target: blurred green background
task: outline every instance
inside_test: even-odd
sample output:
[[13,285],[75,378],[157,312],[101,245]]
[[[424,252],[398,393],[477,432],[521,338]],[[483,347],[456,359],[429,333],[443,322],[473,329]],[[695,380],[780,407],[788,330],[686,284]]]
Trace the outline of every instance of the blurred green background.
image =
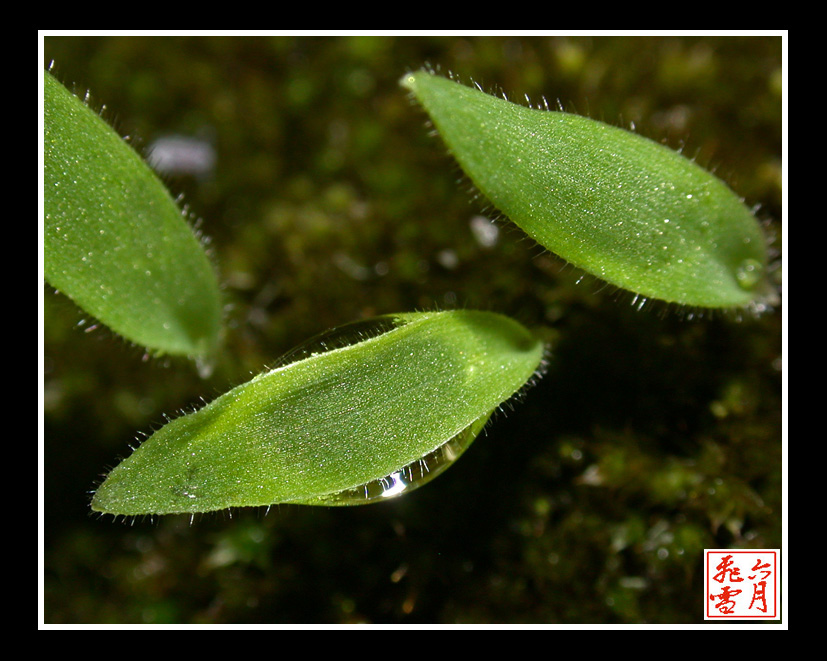
[[[149,360],[47,287],[45,295],[45,622],[50,623],[690,623],[703,621],[703,548],[781,548],[781,319],[778,311],[755,318],[703,314],[649,303],[638,312],[628,295],[602,287],[534,245],[478,198],[397,81],[426,63],[519,101],[543,102],[626,127],[680,150],[712,169],[758,210],[777,251],[781,241],[781,37],[451,37],[447,36],[45,37],[44,62],[66,86],[83,96],[142,152],[184,136],[202,159],[162,178],[199,221],[226,289],[228,332],[224,355],[207,380],[184,360]],[[144,432],[249,378],[291,347],[323,329],[375,314],[433,308],[476,307],[503,312],[546,332],[553,343],[551,369],[542,382],[500,415],[453,468],[422,490],[381,505],[341,509],[284,506],[207,515],[119,521],[89,515],[89,491]]]

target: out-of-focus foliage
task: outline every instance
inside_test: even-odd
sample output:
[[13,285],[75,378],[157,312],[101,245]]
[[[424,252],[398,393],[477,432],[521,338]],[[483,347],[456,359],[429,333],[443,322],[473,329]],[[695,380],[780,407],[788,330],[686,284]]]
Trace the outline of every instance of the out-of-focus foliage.
[[[524,93],[636,131],[695,157],[759,210],[778,249],[781,241],[781,38],[345,37],[47,37],[44,62],[69,89],[91,92],[91,104],[137,145],[168,156],[177,135],[215,158],[158,160],[167,184],[203,221],[231,307],[225,358],[205,382],[186,361],[151,362],[103,328],[89,331],[73,304],[46,292],[45,401],[45,614],[47,622],[700,622],[701,548],[735,547],[781,547],[781,315],[736,320],[719,314],[695,320],[654,304],[638,312],[627,297],[599,286],[493,220],[438,142],[423,129],[426,119],[397,85],[400,75],[429,63],[519,100]],[[548,375],[477,441],[450,473],[404,499],[368,508],[322,509],[285,506],[195,518],[172,517],[122,526],[88,516],[88,495],[103,465],[128,452],[135,430],[154,431],[170,416],[241,383],[305,338],[329,327],[382,313],[438,307],[484,308],[507,314],[529,326],[549,326],[555,349]]]

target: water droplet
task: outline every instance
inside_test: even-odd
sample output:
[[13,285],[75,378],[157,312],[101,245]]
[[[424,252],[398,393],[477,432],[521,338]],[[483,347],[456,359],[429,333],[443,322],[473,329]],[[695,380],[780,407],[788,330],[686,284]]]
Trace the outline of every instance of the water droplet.
[[751,290],[761,281],[764,271],[764,267],[759,261],[752,259],[745,259],[736,270],[736,279],[740,287],[746,290]]
[[390,474],[357,487],[310,499],[295,501],[299,504],[329,506],[348,506],[374,503],[393,498],[410,492],[426,484],[442,473],[458,459],[480,433],[493,412],[492,411],[477,420],[433,451]]
[[407,321],[393,315],[385,315],[349,323],[320,333],[287,352],[272,365],[272,369],[280,368],[318,354],[353,345],[378,336],[404,325]]

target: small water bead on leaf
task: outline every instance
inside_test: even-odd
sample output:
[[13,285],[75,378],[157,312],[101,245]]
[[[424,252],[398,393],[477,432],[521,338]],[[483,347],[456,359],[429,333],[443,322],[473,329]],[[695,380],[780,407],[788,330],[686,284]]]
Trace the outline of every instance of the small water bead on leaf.
[[476,310],[391,315],[329,332],[278,362],[279,366],[226,393],[198,411],[171,421],[156,432],[109,474],[92,499],[93,511],[125,515],[208,512],[233,507],[294,503],[324,505],[356,504],[386,500],[395,490],[406,491],[424,483],[449,466],[479,433],[492,411],[525,387],[539,370],[544,358],[544,344],[532,333],[509,317]]
[[752,259],[746,259],[743,263],[739,265],[736,274],[738,284],[747,291],[753,290],[762,280],[764,276],[764,265],[759,261]]
[[701,308],[747,307],[765,293],[764,278],[767,260],[766,241],[754,215],[723,182],[682,155],[644,137],[607,124],[568,113],[526,108],[422,70],[403,77],[400,82],[426,110],[446,145],[472,182],[489,201],[538,243],[574,265],[618,287],[645,297]]

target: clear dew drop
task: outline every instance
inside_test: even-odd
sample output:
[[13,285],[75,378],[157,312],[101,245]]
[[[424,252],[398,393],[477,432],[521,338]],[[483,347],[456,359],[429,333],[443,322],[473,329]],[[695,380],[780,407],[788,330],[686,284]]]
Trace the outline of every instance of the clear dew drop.
[[741,288],[747,290],[751,290],[755,288],[763,278],[764,271],[764,267],[759,261],[752,259],[745,259],[736,270],[736,280]]
[[297,504],[327,506],[349,506],[375,503],[391,499],[410,492],[428,483],[442,473],[458,459],[477,437],[494,411],[492,411],[477,420],[433,451],[386,476],[357,487],[326,495],[292,502]]
[[405,325],[408,321],[393,315],[385,315],[349,323],[320,333],[287,352],[272,365],[271,369],[281,368],[310,357],[314,355],[353,345],[378,336]]

